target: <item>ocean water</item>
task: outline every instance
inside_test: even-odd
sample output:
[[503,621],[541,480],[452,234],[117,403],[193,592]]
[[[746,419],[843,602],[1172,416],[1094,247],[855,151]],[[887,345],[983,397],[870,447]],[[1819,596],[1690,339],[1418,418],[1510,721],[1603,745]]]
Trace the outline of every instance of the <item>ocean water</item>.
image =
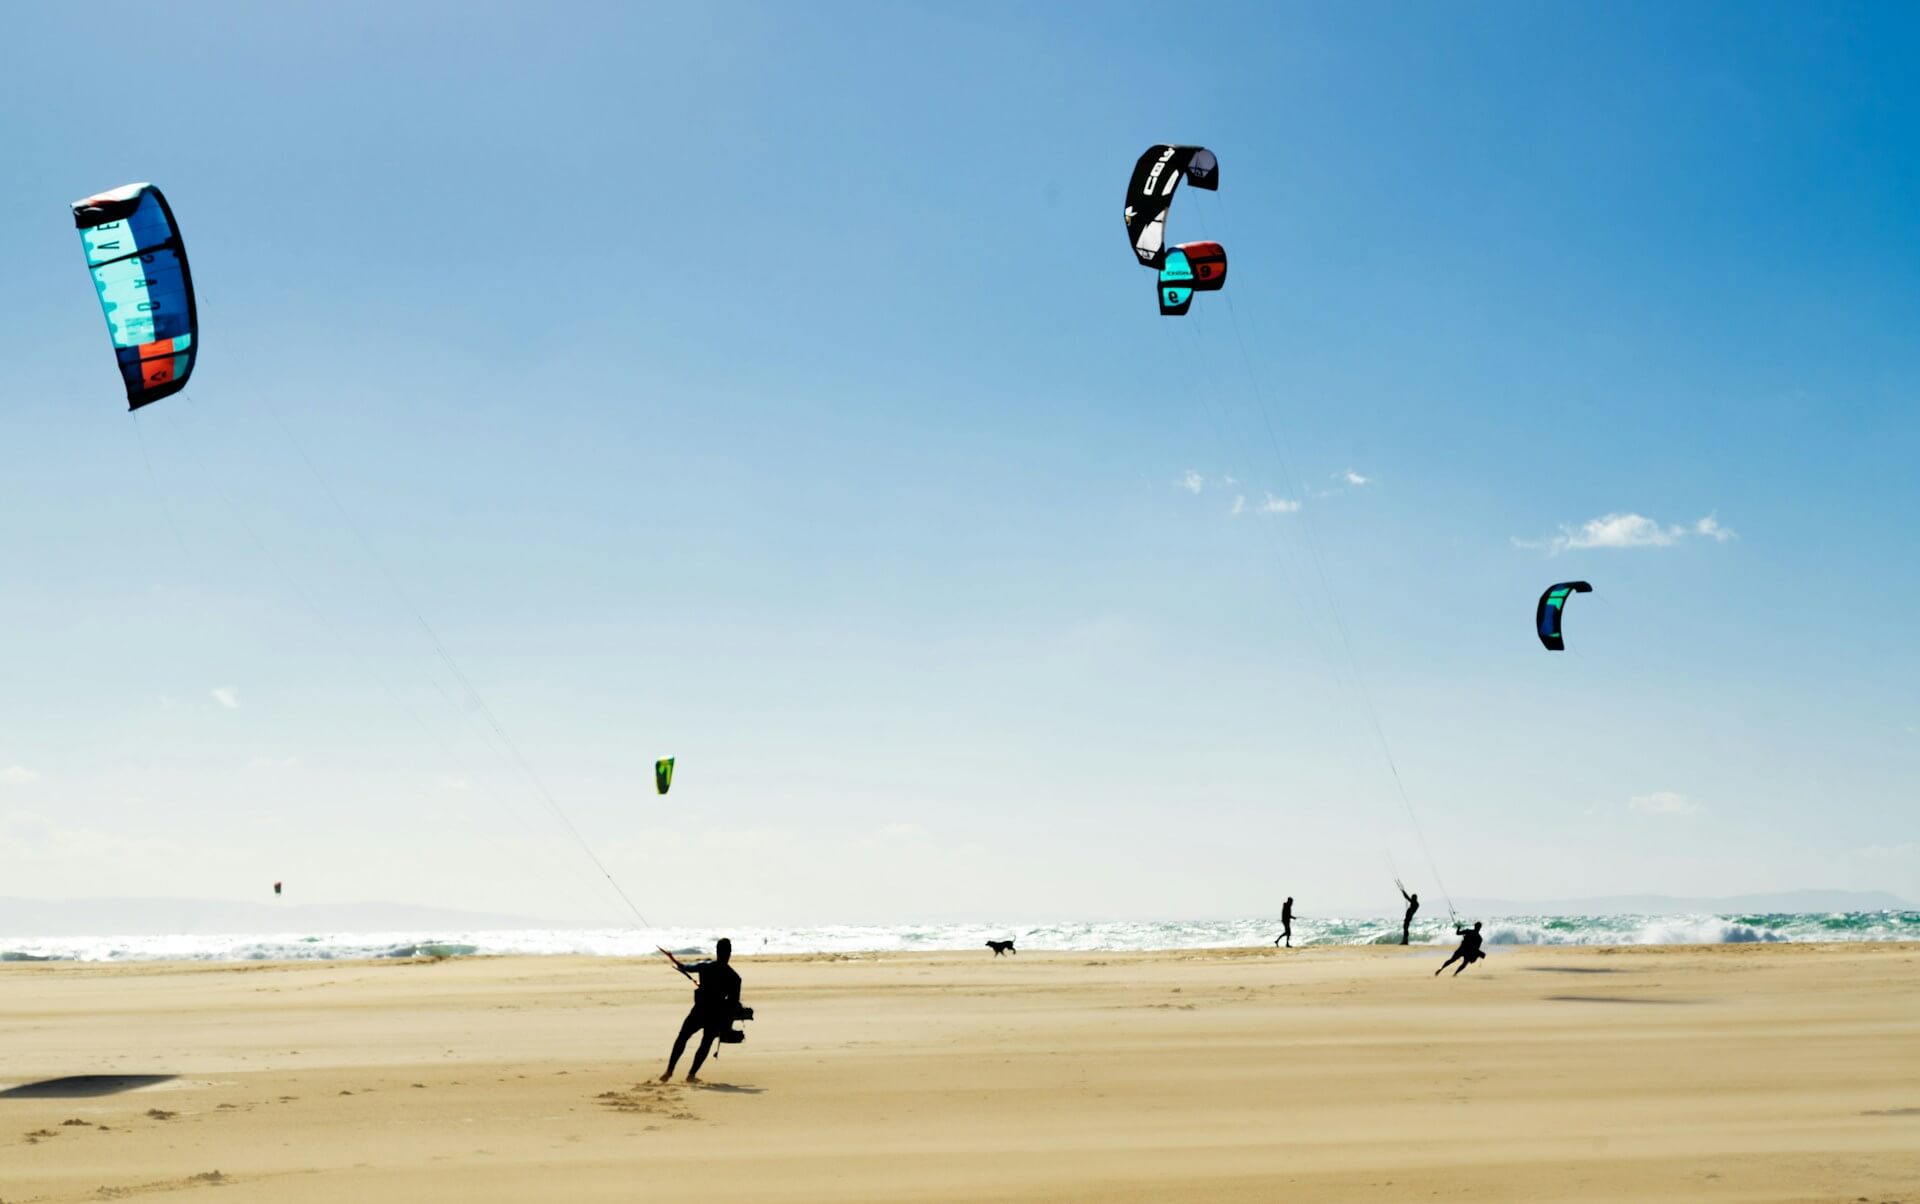
[[[520,954],[632,957],[649,955],[658,944],[680,953],[704,953],[718,935],[731,935],[738,955],[981,950],[988,939],[1015,938],[1021,951],[1114,952],[1238,947],[1270,944],[1281,928],[1275,919],[1126,921],[1035,924],[945,924],[933,925],[620,929],[323,933],[238,933],[229,935],[0,938],[0,961],[208,961],[319,960]],[[1920,911],[1720,915],[1514,916],[1485,920],[1489,945],[1659,945],[1770,942],[1920,940]],[[1295,947],[1398,943],[1399,921],[1380,918],[1295,920]],[[1419,944],[1451,944],[1454,933],[1445,923],[1417,922],[1412,937]]]

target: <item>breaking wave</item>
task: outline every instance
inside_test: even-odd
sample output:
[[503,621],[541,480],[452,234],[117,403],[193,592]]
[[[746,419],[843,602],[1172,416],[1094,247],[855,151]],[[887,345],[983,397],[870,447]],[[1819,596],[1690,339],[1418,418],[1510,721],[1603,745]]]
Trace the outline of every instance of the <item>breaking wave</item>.
[[[656,945],[692,953],[705,951],[717,935],[731,935],[740,954],[844,954],[981,949],[987,939],[1015,939],[1022,951],[1114,952],[1243,947],[1270,944],[1281,930],[1276,919],[1005,923],[636,929],[545,929],[491,931],[0,938],[0,962],[61,961],[65,962],[334,960],[519,954],[633,957],[651,954]],[[1667,945],[1787,942],[1920,940],[1920,911],[1725,915],[1511,916],[1485,920],[1490,945]],[[1399,943],[1398,921],[1360,917],[1296,919],[1293,944],[1300,947]],[[1410,936],[1415,944],[1451,944],[1451,925],[1417,921]]]

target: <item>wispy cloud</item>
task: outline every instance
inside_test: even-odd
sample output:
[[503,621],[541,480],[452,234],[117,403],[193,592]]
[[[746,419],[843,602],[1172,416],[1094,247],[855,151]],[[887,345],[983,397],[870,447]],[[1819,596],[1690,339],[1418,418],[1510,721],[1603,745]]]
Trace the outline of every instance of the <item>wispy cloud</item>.
[[1720,524],[1715,513],[1696,520],[1693,528],[1694,534],[1711,538],[1717,542],[1723,542],[1736,538],[1736,533]]
[[1615,512],[1590,519],[1576,527],[1563,525],[1557,534],[1540,540],[1513,539],[1515,546],[1545,550],[1554,555],[1571,550],[1600,549],[1618,549],[1671,546],[1691,536],[1722,542],[1737,538],[1737,533],[1721,524],[1713,513],[1687,524],[1663,524],[1639,513]]
[[1236,495],[1233,502],[1230,510],[1230,514],[1237,515],[1244,513],[1247,507],[1247,502],[1244,495]]
[[235,688],[228,686],[214,688],[209,692],[218,705],[226,709],[239,709],[241,705]]
[[1277,497],[1268,492],[1258,507],[1258,511],[1263,514],[1295,513],[1301,509],[1301,501]]
[[1206,481],[1204,475],[1190,468],[1176,484],[1180,488],[1184,489],[1192,494],[1197,495],[1201,493],[1205,487]]
[[25,767],[17,765],[11,765],[0,769],[0,785],[23,785],[35,781],[39,778],[39,774]]
[[1703,809],[1698,802],[1681,793],[1669,791],[1657,791],[1630,797],[1628,804],[1630,808],[1641,813],[1657,815],[1687,815],[1699,813]]
[[1356,487],[1363,487],[1369,484],[1374,479],[1349,468],[1339,475],[1348,485]]
[[1868,845],[1853,851],[1856,856],[1874,860],[1906,860],[1920,857],[1920,842],[1904,842],[1895,844]]

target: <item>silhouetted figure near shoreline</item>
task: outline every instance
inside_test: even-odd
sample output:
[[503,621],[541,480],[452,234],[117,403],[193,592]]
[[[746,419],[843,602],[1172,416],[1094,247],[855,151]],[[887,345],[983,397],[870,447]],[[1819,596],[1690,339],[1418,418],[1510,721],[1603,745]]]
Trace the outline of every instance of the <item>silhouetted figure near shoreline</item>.
[[1284,938],[1287,948],[1291,948],[1291,933],[1293,918],[1293,899],[1290,895],[1285,901],[1281,916],[1284,930],[1281,936],[1276,938],[1274,944],[1278,947]]
[[1454,973],[1456,976],[1470,965],[1486,956],[1482,950],[1481,922],[1476,921],[1470,929],[1456,928],[1456,935],[1461,937],[1460,945],[1435,973],[1436,977],[1457,959],[1461,963]]
[[692,1008],[684,1019],[673,1046],[668,1066],[661,1078],[662,1083],[670,1080],[692,1034],[697,1031],[702,1034],[686,1078],[689,1083],[698,1082],[697,1076],[715,1041],[728,1031],[739,1014],[740,976],[729,965],[732,945],[728,938],[717,941],[715,959],[687,966],[662,948],[678,970],[697,984]]
[[1401,944],[1407,946],[1410,942],[1410,927],[1412,920],[1419,909],[1419,898],[1417,893],[1409,893],[1401,882],[1396,878],[1396,884],[1407,904],[1403,919],[1403,928]]

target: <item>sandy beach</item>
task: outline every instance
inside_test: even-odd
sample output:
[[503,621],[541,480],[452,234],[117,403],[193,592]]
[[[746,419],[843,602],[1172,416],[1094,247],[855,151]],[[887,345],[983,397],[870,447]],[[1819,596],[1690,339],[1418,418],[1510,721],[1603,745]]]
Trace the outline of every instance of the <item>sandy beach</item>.
[[1502,948],[1461,978],[1434,979],[1435,950],[1384,948],[1118,955],[1049,953],[740,959],[756,1020],[695,1087],[654,1083],[689,992],[664,964],[513,957],[429,962],[215,965],[10,965],[0,972],[0,1201],[17,1204],[213,1191],[224,1201],[677,1200],[1912,1200],[1920,1197],[1920,946],[1780,945],[1633,949]]

